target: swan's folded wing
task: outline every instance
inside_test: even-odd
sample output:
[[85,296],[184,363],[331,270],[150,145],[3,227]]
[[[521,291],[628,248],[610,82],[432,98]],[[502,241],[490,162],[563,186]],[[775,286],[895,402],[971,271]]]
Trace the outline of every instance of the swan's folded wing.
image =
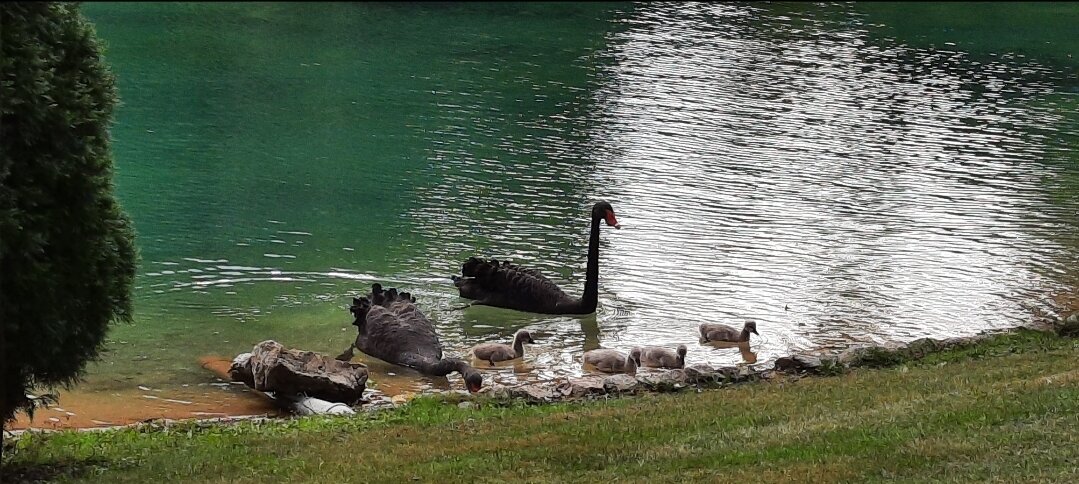
[[494,274],[486,276],[486,280],[480,281],[488,290],[499,293],[504,297],[554,304],[567,297],[560,287],[537,270],[507,263],[503,263]]
[[358,348],[365,353],[391,363],[401,363],[403,355],[409,354],[438,361],[442,356],[442,347],[432,324],[417,310],[402,310],[400,314],[382,306],[373,306],[368,313],[365,332],[358,340]]
[[513,357],[511,348],[507,353],[505,345],[498,343],[483,343],[473,346],[472,353],[477,359],[486,360],[492,359],[497,360],[509,359]]

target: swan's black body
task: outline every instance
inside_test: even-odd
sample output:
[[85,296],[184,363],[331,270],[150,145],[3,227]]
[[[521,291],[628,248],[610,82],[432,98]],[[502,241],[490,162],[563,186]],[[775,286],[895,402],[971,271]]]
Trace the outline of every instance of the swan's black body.
[[[390,363],[413,368],[427,375],[444,376],[454,371],[461,372],[470,391],[478,391],[482,383],[482,378],[476,370],[463,360],[443,357],[442,347],[432,324],[415,305],[415,299],[408,293],[400,293],[394,288],[385,291],[376,282],[370,295],[354,299],[350,310],[355,316],[354,324],[359,330],[353,346],[366,354]],[[340,358],[351,359],[351,347]]]
[[581,298],[570,297],[554,283],[537,271],[494,259],[487,260],[471,257],[463,264],[461,276],[452,276],[461,297],[474,300],[472,304],[492,306],[546,314],[589,314],[595,311],[598,303],[598,268],[600,221],[605,220],[608,225],[620,228],[610,203],[600,201],[592,208],[590,236],[588,246],[585,287]]

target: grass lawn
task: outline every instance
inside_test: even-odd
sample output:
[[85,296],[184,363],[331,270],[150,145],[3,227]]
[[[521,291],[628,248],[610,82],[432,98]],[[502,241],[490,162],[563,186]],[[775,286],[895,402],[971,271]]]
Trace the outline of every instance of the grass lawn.
[[188,423],[160,429],[25,435],[4,455],[3,482],[33,476],[101,482],[489,482],[503,481],[598,482],[612,481],[657,482],[823,482],[846,481],[1079,482],[1079,340],[1026,331],[886,369],[856,370],[840,376],[773,380],[715,390],[541,406],[503,406],[481,401],[469,409],[432,399],[420,399],[397,411],[359,417],[313,417],[263,423],[216,425]]

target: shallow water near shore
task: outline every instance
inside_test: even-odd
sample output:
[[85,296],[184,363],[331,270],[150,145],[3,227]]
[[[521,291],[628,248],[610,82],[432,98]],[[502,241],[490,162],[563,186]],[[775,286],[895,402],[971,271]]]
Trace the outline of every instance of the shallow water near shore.
[[[486,380],[505,383],[580,375],[582,352],[599,347],[626,350],[637,345],[688,346],[687,364],[765,364],[791,352],[962,335],[1023,324],[1075,308],[1079,274],[1079,142],[1078,9],[1072,4],[481,4],[86,4],[81,7],[105,42],[122,101],[112,133],[118,197],[137,225],[142,261],[137,283],[135,323],[114,325],[101,360],[89,366],[85,382],[61,397],[60,408],[40,411],[33,426],[88,426],[130,418],[269,411],[256,395],[218,379],[199,359],[232,357],[269,338],[291,347],[337,355],[354,339],[348,304],[375,282],[413,292],[451,356],[466,357],[472,344],[509,341],[523,327],[541,343],[527,346],[524,362],[482,369]],[[583,318],[463,306],[449,278],[470,255],[491,256],[538,268],[573,296],[582,293],[590,205],[600,199],[611,202],[624,228],[601,233],[599,311]],[[434,379],[357,355],[371,366],[373,384],[392,393],[434,387],[462,389],[460,378]],[[760,332],[747,349],[697,343],[697,325],[718,322],[737,326],[754,319]]]

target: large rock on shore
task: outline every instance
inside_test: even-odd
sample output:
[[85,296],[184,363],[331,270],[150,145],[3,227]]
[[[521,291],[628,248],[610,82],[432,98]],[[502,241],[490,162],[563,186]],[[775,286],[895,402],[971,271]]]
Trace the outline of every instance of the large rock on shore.
[[360,401],[368,378],[368,371],[364,365],[340,361],[328,356],[313,352],[286,348],[275,341],[269,340],[257,344],[251,353],[238,355],[230,369],[230,375],[234,381],[242,381],[256,390],[264,392],[272,392],[276,395],[304,395],[324,400],[352,405]]

